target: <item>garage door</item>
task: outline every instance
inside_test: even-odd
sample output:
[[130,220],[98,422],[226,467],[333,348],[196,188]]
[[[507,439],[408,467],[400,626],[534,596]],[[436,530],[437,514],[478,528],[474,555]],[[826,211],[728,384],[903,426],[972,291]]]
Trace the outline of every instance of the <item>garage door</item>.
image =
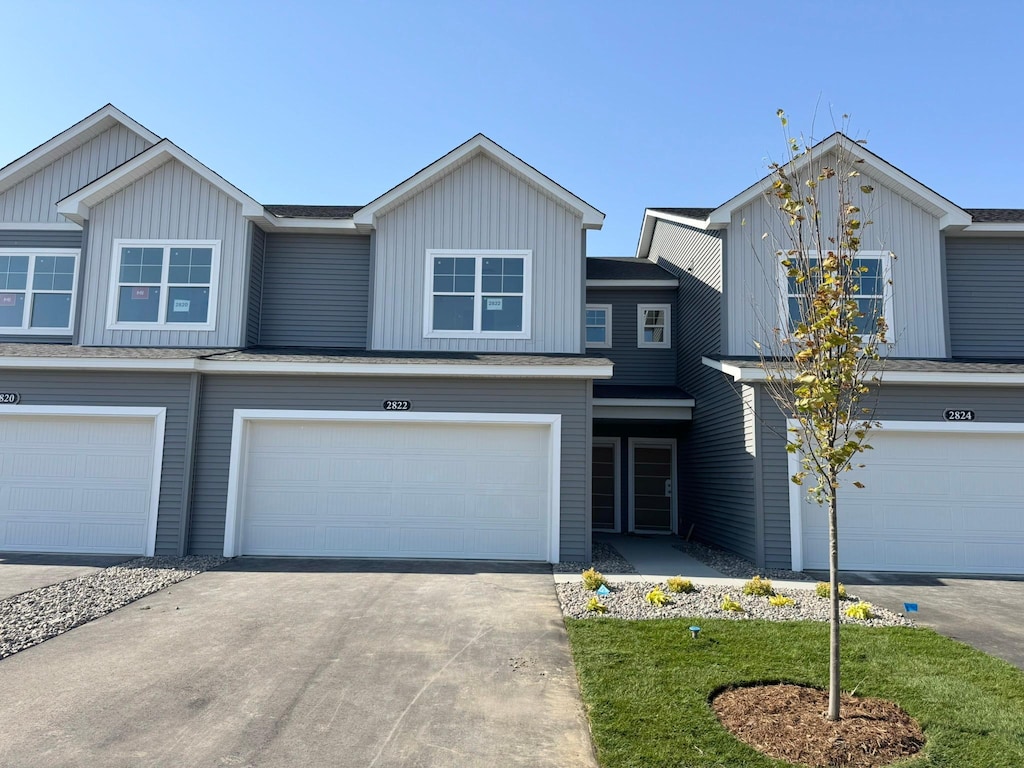
[[158,426],[154,417],[93,416],[53,414],[14,415],[0,413],[0,550],[45,552],[151,554],[153,545],[154,493]]
[[[1024,574],[1024,436],[1013,434],[982,434],[963,431],[919,432],[882,429],[872,434],[873,450],[865,454],[866,468],[849,473],[848,480],[859,479],[867,486],[862,489],[847,487],[840,491],[840,568],[846,570]],[[828,569],[828,535],[825,509],[804,500],[802,509],[805,568]]]
[[245,427],[246,456],[241,494],[241,554],[262,555],[400,557],[548,560],[551,520],[550,467],[551,433],[548,425],[483,424],[377,421],[251,421]]

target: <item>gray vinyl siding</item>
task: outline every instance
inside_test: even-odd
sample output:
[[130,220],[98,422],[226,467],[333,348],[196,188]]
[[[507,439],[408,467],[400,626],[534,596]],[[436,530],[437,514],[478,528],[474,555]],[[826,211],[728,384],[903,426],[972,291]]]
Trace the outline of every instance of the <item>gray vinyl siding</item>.
[[[582,297],[579,290],[584,268],[581,246],[582,217],[485,155],[477,155],[377,218],[372,341],[373,349],[547,353],[581,353]],[[424,311],[427,249],[499,249],[532,251],[532,322],[530,339],[424,339]]]
[[[892,267],[893,299],[888,318],[895,345],[892,355],[902,357],[942,358],[947,356],[942,298],[939,220],[935,214],[901,196],[881,182],[865,173],[857,183],[875,186],[875,190],[869,197],[853,192],[858,204],[874,222],[863,230],[863,251],[891,251],[898,256]],[[781,323],[782,297],[781,270],[775,252],[777,247],[787,247],[788,227],[769,201],[759,198],[733,213],[729,227],[727,256],[728,340],[724,355],[757,355],[753,340],[770,338],[770,330]],[[823,185],[817,193],[822,200],[834,204],[835,193]],[[834,211],[825,210],[823,220],[834,220]]]
[[149,142],[122,125],[116,125],[69,152],[20,182],[10,189],[0,194],[0,222],[66,222],[57,214],[55,203],[75,191],[83,187],[151,146]]
[[589,382],[582,380],[521,380],[386,378],[369,377],[220,375],[204,377],[193,484],[190,551],[196,554],[222,554],[223,548],[233,417],[234,409],[312,409],[380,412],[382,398],[410,399],[417,412],[561,413],[561,560],[589,560],[586,550],[588,518],[587,480],[589,443],[587,403]]
[[260,228],[250,223],[251,231],[251,240],[249,274],[249,287],[246,326],[246,345],[251,346],[259,344],[260,328],[263,294],[266,235]]
[[[885,385],[883,373],[883,384],[873,416],[878,420],[936,422],[943,422],[943,410],[953,408],[975,410],[978,421],[1024,423],[1024,402],[1020,387]],[[785,450],[785,417],[761,386],[760,401],[764,433],[763,488],[766,527],[765,540],[768,567],[789,567],[791,562],[789,505],[791,490],[804,491],[793,487],[789,479],[788,456]],[[861,456],[862,463],[869,464],[873,455],[868,451]],[[949,439],[955,439],[955,433],[946,433]],[[840,554],[842,550],[842,539],[840,534]]]
[[[238,347],[244,341],[247,315],[246,223],[239,203],[181,164],[173,159],[93,207],[89,220],[85,286],[90,286],[90,293],[84,297],[80,335],[82,345],[119,346]],[[114,240],[123,238],[162,240],[220,240],[219,286],[216,304],[216,329],[212,331],[167,329],[141,330],[107,330],[107,313],[113,265],[117,258],[113,252]]]
[[677,310],[675,306],[676,293],[674,289],[603,289],[587,288],[587,304],[606,304],[612,306],[612,348],[594,348],[590,350],[611,360],[615,365],[612,384],[668,386],[676,384],[676,350],[678,343],[674,327],[671,336],[672,347],[668,349],[640,348],[637,342],[638,318],[638,304],[667,304],[672,306],[673,319]]
[[683,473],[681,477],[681,532],[694,525],[693,538],[737,553],[753,560],[757,557],[753,442],[739,388],[721,373],[701,364],[702,356],[720,354],[722,325],[722,241],[716,232],[706,232],[675,223],[657,222],[649,257],[674,274],[680,281],[674,310],[678,384],[696,399],[688,437],[679,444]]
[[1024,352],[1024,237],[947,237],[945,241],[951,346],[951,356],[958,358],[1023,358]]
[[369,301],[370,240],[368,236],[305,235],[271,233],[266,236],[266,247],[259,343],[263,345],[350,348],[364,349],[366,345]]
[[[0,248],[48,249],[52,248],[69,249],[80,249],[82,234],[80,230],[14,230],[0,229]],[[72,335],[71,333],[49,335],[0,334],[0,343],[70,343]]]
[[[189,374],[156,374],[125,372],[41,372],[8,370],[3,373],[4,389],[20,393],[20,404],[24,406],[53,405],[70,406],[147,407],[166,407],[166,414],[155,554],[173,556],[178,554],[181,528],[186,452],[186,435],[188,427]],[[10,411],[16,414],[17,406]]]

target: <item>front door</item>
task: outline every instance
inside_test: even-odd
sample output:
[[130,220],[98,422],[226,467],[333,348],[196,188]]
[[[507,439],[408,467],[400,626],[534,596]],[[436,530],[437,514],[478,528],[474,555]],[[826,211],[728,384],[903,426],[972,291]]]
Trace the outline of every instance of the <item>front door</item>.
[[592,448],[592,526],[593,530],[615,532],[619,531],[619,481],[618,462],[619,438],[594,438]]
[[631,529],[640,532],[675,532],[675,439],[635,439],[630,441],[631,504],[630,509]]

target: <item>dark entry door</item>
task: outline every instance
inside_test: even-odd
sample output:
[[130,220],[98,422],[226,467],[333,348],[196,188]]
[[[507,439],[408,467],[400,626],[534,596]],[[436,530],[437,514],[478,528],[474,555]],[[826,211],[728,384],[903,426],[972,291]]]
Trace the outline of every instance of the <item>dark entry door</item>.
[[592,447],[592,526],[594,530],[607,531],[618,531],[617,498],[617,441],[598,442],[596,439]]
[[675,440],[653,441],[635,440],[631,443],[632,493],[632,522],[634,530],[643,531],[672,532],[674,513],[674,466]]

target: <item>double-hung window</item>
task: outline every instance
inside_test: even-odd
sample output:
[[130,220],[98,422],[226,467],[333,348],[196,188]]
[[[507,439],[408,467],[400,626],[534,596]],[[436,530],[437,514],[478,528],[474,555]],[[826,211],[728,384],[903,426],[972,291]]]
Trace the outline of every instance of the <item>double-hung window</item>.
[[[851,295],[863,316],[856,321],[858,329],[863,336],[873,336],[876,330],[878,317],[884,317],[892,325],[890,313],[891,305],[888,254],[883,252],[859,252],[853,259],[853,282],[856,289]],[[791,331],[801,319],[804,312],[803,303],[806,299],[795,278],[786,277],[786,314]],[[819,260],[817,256],[811,256],[809,261],[812,268],[816,268]]]
[[115,241],[113,277],[108,325],[112,329],[179,328],[185,330],[211,330],[215,329],[216,301],[220,245],[219,241]]
[[671,304],[640,304],[638,308],[638,335],[637,342],[639,348],[671,348]]
[[75,249],[38,250],[33,249],[0,249],[0,334],[65,334],[71,332],[73,323],[79,251]]
[[611,330],[612,326],[612,306],[607,304],[587,304],[585,311],[585,322],[586,346],[593,348],[610,348],[612,344]]
[[427,287],[425,299],[424,335],[429,338],[530,338],[531,251],[506,251],[428,250],[427,255]]

